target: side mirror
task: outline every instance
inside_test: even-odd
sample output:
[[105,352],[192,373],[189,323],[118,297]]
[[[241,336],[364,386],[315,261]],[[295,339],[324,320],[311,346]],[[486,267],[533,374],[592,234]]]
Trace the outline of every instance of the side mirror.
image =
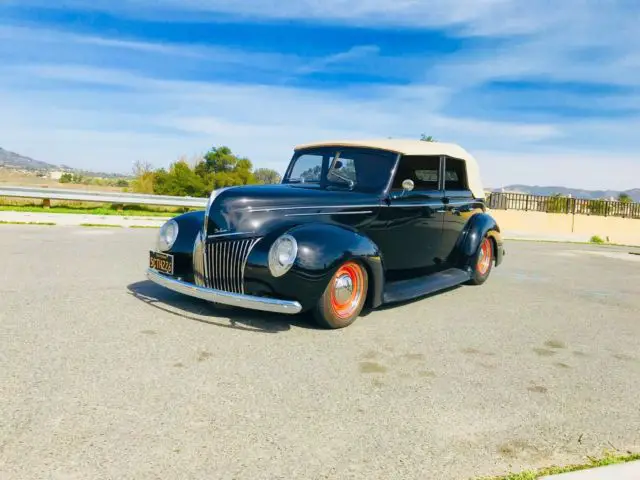
[[409,192],[413,190],[415,185],[414,186],[414,182],[410,179],[405,179],[402,183],[402,187],[405,192]]

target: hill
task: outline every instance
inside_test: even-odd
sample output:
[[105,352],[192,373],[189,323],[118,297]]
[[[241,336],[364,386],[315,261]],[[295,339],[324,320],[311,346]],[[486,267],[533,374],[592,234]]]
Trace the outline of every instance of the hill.
[[56,165],[30,158],[4,149],[0,147],[0,168],[25,171],[33,173],[44,173],[54,171],[59,171],[68,172],[88,177],[109,178],[127,178],[131,175],[126,175],[118,173],[98,172],[75,168],[64,165]]
[[[534,195],[538,195],[549,196],[557,194],[565,196],[571,196],[575,198],[591,199],[612,198],[617,199],[620,193],[626,193],[632,198],[634,202],[640,202],[640,188],[623,191],[607,190],[592,190],[578,189],[559,186],[532,186],[515,184],[503,187],[505,192],[524,193]],[[502,189],[493,189],[493,191],[502,191]]]
[[32,159],[32,158],[23,156],[13,152],[5,150],[0,147],[0,167],[36,171],[47,171],[60,170],[59,166],[44,162]]

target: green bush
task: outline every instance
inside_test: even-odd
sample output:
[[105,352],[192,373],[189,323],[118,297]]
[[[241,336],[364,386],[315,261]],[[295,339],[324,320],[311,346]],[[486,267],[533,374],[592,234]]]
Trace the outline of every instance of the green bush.
[[568,213],[569,209],[568,207],[569,201],[568,197],[565,197],[559,194],[557,194],[547,200],[547,207],[546,211],[549,213]]
[[606,211],[607,206],[607,202],[604,200],[595,200],[588,202],[588,210],[590,214],[597,215],[604,215]]
[[63,173],[65,174],[62,174],[60,180],[59,178],[59,183],[72,183],[73,179],[73,178],[72,174],[68,173]]
[[131,190],[138,193],[151,193],[163,195],[205,197],[214,189],[225,187],[260,183],[279,182],[279,176],[276,172],[265,169],[259,169],[259,179],[254,175],[252,162],[248,159],[234,155],[228,147],[213,147],[201,160],[193,167],[183,158],[170,165],[169,169],[161,169],[153,170],[149,164],[137,162],[134,168],[135,179],[131,183]]
[[599,244],[604,244],[605,242],[602,238],[597,235],[595,235],[590,238],[590,243]]

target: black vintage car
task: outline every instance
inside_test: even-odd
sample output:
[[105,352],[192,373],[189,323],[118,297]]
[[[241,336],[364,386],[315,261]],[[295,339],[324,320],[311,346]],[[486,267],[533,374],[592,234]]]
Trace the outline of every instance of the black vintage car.
[[224,188],[212,192],[205,211],[187,213],[168,221],[160,230],[156,251],[150,252],[149,279],[169,289],[212,302],[259,310],[289,314],[311,311],[320,325],[330,328],[341,328],[350,325],[366,306],[372,309],[383,304],[407,300],[464,283],[479,285],[487,280],[493,265],[499,265],[504,255],[503,241],[495,220],[486,212],[483,190],[476,161],[458,145],[433,142],[389,139],[385,140],[324,142],[297,146],[281,184]]

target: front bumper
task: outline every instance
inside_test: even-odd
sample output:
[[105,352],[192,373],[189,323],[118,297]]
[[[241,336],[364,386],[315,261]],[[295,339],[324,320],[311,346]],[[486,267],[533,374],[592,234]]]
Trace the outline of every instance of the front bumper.
[[152,269],[148,269],[146,275],[149,280],[173,291],[215,303],[250,309],[287,314],[298,314],[302,309],[301,304],[295,301],[291,301],[240,294],[202,287],[186,282],[178,280],[162,274]]

